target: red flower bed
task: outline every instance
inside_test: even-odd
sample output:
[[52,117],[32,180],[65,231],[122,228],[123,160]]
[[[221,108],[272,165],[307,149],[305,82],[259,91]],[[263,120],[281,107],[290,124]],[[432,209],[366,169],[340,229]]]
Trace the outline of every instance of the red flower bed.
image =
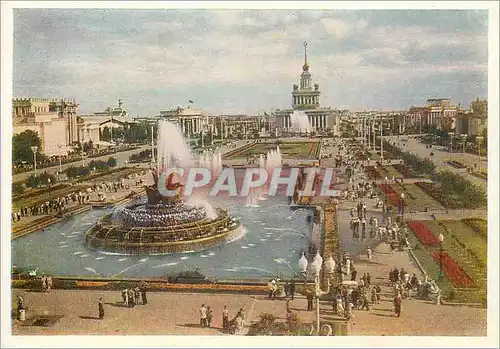
[[443,271],[446,277],[452,282],[455,287],[464,288],[472,288],[476,287],[474,282],[457,263],[448,253],[440,251],[432,251],[431,255],[435,261],[442,264]]
[[390,202],[392,205],[397,206],[400,204],[400,195],[393,189],[391,185],[382,184],[378,184],[378,186],[381,190],[388,198]]
[[427,228],[423,222],[419,221],[409,221],[408,225],[414,232],[419,241],[423,244],[426,245],[436,246],[438,244],[438,240],[436,236]]

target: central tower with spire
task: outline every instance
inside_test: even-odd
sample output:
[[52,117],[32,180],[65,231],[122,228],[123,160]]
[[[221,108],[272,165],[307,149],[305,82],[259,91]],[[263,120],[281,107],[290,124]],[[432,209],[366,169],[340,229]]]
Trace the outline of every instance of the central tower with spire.
[[319,95],[320,97],[319,85],[315,84],[313,89],[311,81],[311,75],[309,71],[309,65],[307,55],[307,47],[308,43],[304,41],[304,64],[302,67],[302,73],[300,77],[300,87],[294,84],[293,86],[292,99],[292,103],[293,109],[301,110],[310,109],[315,109],[320,106]]

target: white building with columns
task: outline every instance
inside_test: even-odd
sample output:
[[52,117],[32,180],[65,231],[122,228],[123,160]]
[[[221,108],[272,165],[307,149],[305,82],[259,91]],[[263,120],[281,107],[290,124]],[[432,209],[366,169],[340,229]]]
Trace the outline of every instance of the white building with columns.
[[300,86],[293,84],[292,99],[292,109],[276,110],[274,113],[277,128],[280,133],[290,132],[292,128],[291,114],[296,110],[302,111],[308,116],[309,122],[313,131],[318,132],[338,134],[339,130],[339,122],[342,111],[337,110],[330,108],[321,107],[320,102],[320,92],[318,84],[312,84],[312,76],[309,70],[309,65],[307,57],[307,43],[304,43],[304,64],[302,67],[302,73],[300,77]]
[[202,110],[188,107],[189,108],[183,108],[179,107],[172,110],[160,110],[160,119],[164,118],[173,123],[178,125],[184,134],[188,138],[197,138],[202,135],[200,134],[206,131],[205,127],[206,128],[208,117]]

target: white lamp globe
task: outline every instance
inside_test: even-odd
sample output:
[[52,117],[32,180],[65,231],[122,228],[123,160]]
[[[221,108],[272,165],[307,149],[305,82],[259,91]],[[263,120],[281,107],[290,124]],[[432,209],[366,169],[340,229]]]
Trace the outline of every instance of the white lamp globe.
[[319,251],[318,251],[313,260],[311,264],[311,270],[314,275],[320,274],[319,273],[321,269],[323,260],[321,256],[319,255]]
[[325,262],[325,271],[329,274],[333,273],[335,269],[335,262],[331,254],[330,254],[328,259]]
[[305,256],[304,252],[302,252],[302,255],[298,262],[299,266],[299,269],[301,273],[306,273],[307,271],[308,262]]

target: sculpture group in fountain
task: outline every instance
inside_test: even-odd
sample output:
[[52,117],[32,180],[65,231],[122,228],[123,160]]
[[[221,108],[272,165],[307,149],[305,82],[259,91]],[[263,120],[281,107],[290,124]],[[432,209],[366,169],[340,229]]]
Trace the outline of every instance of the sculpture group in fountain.
[[165,186],[167,190],[172,191],[177,190],[176,194],[171,196],[163,196],[160,192],[158,188],[159,179],[161,178],[156,170],[153,170],[152,175],[154,179],[154,183],[149,186],[144,186],[147,196],[147,201],[148,205],[159,205],[157,204],[172,205],[178,203],[182,201],[182,190],[183,186],[178,179],[175,173],[171,173],[166,179]]

